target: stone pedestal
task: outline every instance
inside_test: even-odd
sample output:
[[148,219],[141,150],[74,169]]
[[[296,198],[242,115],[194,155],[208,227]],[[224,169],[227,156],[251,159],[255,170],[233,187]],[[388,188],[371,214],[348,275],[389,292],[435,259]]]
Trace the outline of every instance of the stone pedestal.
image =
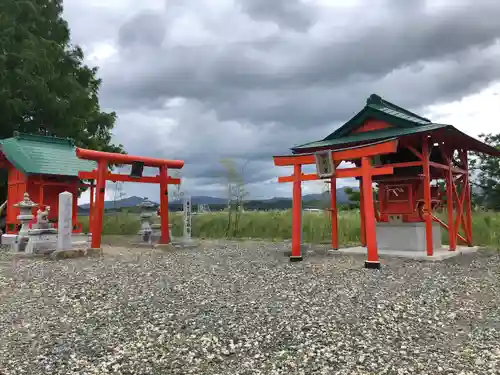
[[[161,224],[159,223],[153,223],[155,224],[151,224],[152,233],[151,236],[151,242],[155,244],[158,243],[161,237]],[[169,236],[171,240],[173,239],[171,230],[172,226],[172,224],[169,224]]]
[[[412,251],[417,252],[426,252],[426,240],[425,223],[421,222],[414,223],[394,222],[392,223],[377,223],[376,228],[377,244],[379,250]],[[433,223],[433,245],[434,249],[439,249],[442,247],[441,240],[441,226],[437,223]]]
[[38,210],[37,215],[37,221],[28,232],[28,242],[25,251],[28,254],[38,254],[42,253],[44,254],[53,252],[56,248],[57,238],[57,229],[51,227],[48,217],[51,208],[47,206],[45,211]]
[[50,229],[36,229],[30,230],[28,238],[28,242],[25,251],[28,254],[50,254],[56,250],[58,236],[57,233],[57,229],[54,228]]

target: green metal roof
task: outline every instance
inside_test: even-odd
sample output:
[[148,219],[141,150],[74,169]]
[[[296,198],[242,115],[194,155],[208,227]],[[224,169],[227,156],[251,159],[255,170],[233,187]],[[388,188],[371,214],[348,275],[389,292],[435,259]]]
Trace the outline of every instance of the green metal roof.
[[53,175],[72,176],[77,177],[79,171],[91,171],[96,168],[96,162],[78,159],[75,152],[75,147],[72,140],[60,138],[37,135],[25,134],[16,134],[14,137],[0,140],[0,151],[15,168],[25,174],[40,174]]
[[[293,147],[291,152],[296,153],[308,152],[312,149],[333,146],[331,147],[353,144],[360,144],[378,140],[408,136],[415,134],[443,129],[451,132],[449,134],[459,138],[471,151],[477,151],[486,153],[492,155],[500,155],[499,150],[467,135],[450,125],[432,123],[429,119],[420,116],[385,100],[373,93],[367,100],[365,107],[346,123],[322,140],[311,142]],[[381,120],[393,126],[391,128],[355,133],[352,132],[370,119]]]
[[355,133],[344,137],[329,139],[326,138],[322,140],[303,144],[292,148],[293,151],[300,151],[301,149],[305,149],[340,145],[356,143],[362,143],[370,141],[387,139],[390,138],[397,138],[403,136],[415,134],[449,127],[449,125],[429,123],[429,124],[420,126],[417,128],[397,128],[397,127],[367,132]]
[[413,128],[433,123],[429,119],[425,118],[385,100],[373,93],[366,101],[366,106],[352,118],[342,126],[326,137],[325,140],[343,137],[347,135],[360,126],[368,119],[378,119],[389,123],[397,127],[406,128]]

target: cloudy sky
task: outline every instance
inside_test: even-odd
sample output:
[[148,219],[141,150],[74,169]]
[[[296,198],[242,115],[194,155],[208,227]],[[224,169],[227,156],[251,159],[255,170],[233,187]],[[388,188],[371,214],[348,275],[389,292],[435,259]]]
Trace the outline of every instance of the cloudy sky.
[[[118,117],[113,139],[133,154],[185,160],[183,189],[192,195],[225,196],[224,171],[220,163],[221,158],[231,157],[244,174],[251,199],[291,195],[291,184],[277,184],[275,176],[287,174],[287,169],[273,167],[272,155],[287,153],[293,145],[323,138],[364,106],[367,97],[373,93],[429,117],[436,122],[450,123],[472,135],[484,132],[500,132],[500,0],[140,0],[65,0],[65,17],[71,28],[73,41],[84,49],[88,64],[98,66],[102,80],[101,103],[104,109],[117,111]],[[125,194],[156,198],[158,193],[156,185],[124,184]],[[321,191],[321,183],[304,183],[304,194]]]

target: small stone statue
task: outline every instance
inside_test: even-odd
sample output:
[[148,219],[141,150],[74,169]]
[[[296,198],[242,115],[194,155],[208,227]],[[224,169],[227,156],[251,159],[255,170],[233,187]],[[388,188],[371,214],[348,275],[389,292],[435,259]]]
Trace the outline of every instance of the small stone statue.
[[37,222],[33,227],[33,229],[46,229],[51,228],[51,223],[50,223],[48,218],[50,211],[50,206],[46,206],[45,210],[43,211],[40,209],[38,209],[37,214]]

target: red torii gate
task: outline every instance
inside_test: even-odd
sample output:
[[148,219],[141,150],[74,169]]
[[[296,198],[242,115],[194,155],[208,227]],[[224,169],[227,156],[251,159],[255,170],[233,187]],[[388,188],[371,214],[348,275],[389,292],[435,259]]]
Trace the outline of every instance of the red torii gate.
[[[380,268],[377,246],[375,216],[372,185],[372,176],[393,174],[393,166],[372,167],[370,157],[397,152],[398,147],[398,139],[392,139],[386,141],[362,145],[344,149],[331,150],[331,156],[336,167],[343,161],[350,161],[361,159],[361,167],[336,169],[330,178],[331,190],[332,240],[332,249],[338,249],[338,222],[336,202],[336,178],[361,177],[361,215],[362,219],[361,235],[367,247],[367,260],[365,264],[365,268]],[[322,179],[316,174],[302,174],[301,165],[316,164],[315,154],[300,154],[285,156],[274,156],[274,165],[279,166],[294,166],[293,175],[277,178],[280,183],[293,182],[292,219],[292,249],[290,261],[302,261],[301,246],[301,231],[302,227],[301,218],[302,207],[301,202],[302,197],[301,182]]]
[[[90,172],[79,172],[78,177],[83,180],[96,180],[95,204],[94,201],[94,184],[91,185],[90,200],[90,207],[89,224],[92,235],[92,239],[91,248],[98,249],[101,247],[101,239],[103,222],[105,195],[105,185],[108,180],[115,182],[118,181],[123,182],[156,183],[160,184],[160,195],[161,237],[159,243],[164,244],[170,243],[168,212],[168,184],[180,184],[180,178],[173,178],[168,176],[168,169],[181,169],[184,165],[184,161],[153,158],[106,152],[77,148],[76,153],[77,157],[81,159],[92,160],[98,162],[98,169]],[[109,164],[132,165],[132,171],[130,175],[116,174],[109,172],[108,168]],[[143,167],[155,167],[159,168],[159,174],[156,176],[142,176]]]

